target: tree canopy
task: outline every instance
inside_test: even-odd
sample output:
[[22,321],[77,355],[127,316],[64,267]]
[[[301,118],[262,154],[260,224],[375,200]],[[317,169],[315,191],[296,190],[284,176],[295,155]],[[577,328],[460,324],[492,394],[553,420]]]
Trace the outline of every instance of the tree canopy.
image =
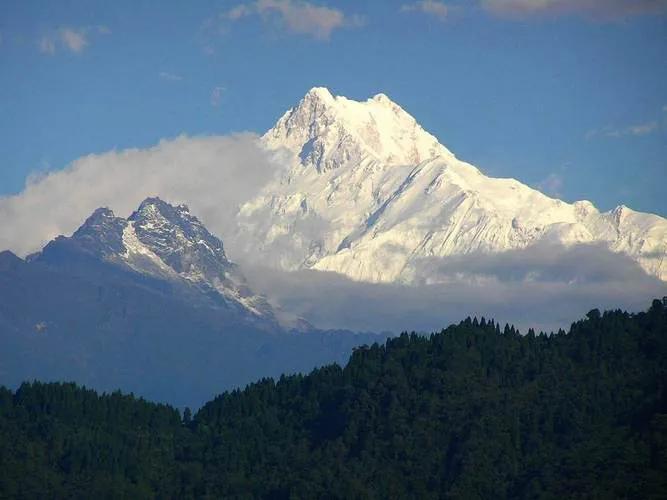
[[225,392],[193,414],[118,393],[100,395],[72,384],[25,383],[15,392],[0,388],[0,496],[18,498],[121,498],[659,498],[667,494],[667,308],[657,300],[646,313],[592,310],[585,319],[573,324],[568,333],[520,335],[514,327],[471,318],[430,336],[405,333],[386,342],[356,349],[346,366],[329,365],[305,374],[262,380],[241,390]]

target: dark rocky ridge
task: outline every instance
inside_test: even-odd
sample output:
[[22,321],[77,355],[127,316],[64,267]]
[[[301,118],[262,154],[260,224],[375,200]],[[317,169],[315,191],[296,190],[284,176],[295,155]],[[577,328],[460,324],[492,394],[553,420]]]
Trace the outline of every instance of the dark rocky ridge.
[[[0,385],[14,387],[26,380],[71,380],[105,392],[119,389],[178,406],[197,406],[218,392],[244,385],[262,377],[304,371],[329,362],[344,362],[354,346],[381,340],[380,336],[320,331],[304,323],[300,332],[288,331],[277,323],[267,302],[267,313],[260,309],[263,299],[244,287],[242,271],[226,257],[221,240],[211,234],[184,206],[174,207],[158,199],[149,199],[128,219],[118,218],[108,208],[95,211],[71,237],[59,237],[25,261],[8,251],[0,252]],[[134,260],[123,242],[123,231],[133,224],[138,240],[170,266],[174,275],[164,276],[142,268],[143,260]],[[147,211],[155,216],[150,223]]]

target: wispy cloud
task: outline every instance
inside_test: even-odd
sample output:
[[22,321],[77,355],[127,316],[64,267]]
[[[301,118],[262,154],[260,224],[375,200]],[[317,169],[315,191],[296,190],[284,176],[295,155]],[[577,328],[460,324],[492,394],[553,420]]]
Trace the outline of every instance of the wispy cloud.
[[570,15],[582,16],[599,20],[610,20],[637,15],[661,14],[667,12],[667,0],[481,0],[483,8],[496,15],[508,17],[522,18]]
[[43,36],[39,41],[38,45],[40,52],[47,54],[54,54],[56,51],[56,44],[53,38],[49,36]]
[[66,48],[73,52],[78,53],[82,51],[89,43],[86,36],[84,30],[77,30],[69,28],[61,30],[60,34],[61,40]]
[[59,48],[76,54],[83,52],[90,44],[90,39],[92,35],[109,35],[112,31],[106,26],[101,25],[97,26],[88,26],[76,28],[72,27],[63,27],[56,31],[45,34],[38,40],[38,47],[40,51],[45,54],[52,55],[56,53]]
[[349,16],[338,9],[299,0],[259,0],[246,4],[240,4],[221,14],[222,19],[229,22],[235,22],[247,17],[256,16],[260,17],[263,22],[276,22],[290,33],[310,36],[320,40],[328,40],[335,30],[348,27],[357,27],[363,24],[362,18],[355,15]]
[[658,121],[648,121],[650,122],[641,123],[622,128],[605,127],[601,129],[590,130],[586,135],[587,140],[597,137],[601,137],[618,138],[630,136],[643,136],[648,135],[656,131],[659,127]]
[[646,135],[651,133],[658,129],[658,125],[657,121],[653,121],[647,123],[635,125],[629,127],[625,130],[621,130],[621,135],[633,135],[637,136]]
[[551,173],[544,179],[538,183],[537,188],[541,191],[551,196],[558,198],[562,198],[562,189],[564,185],[564,180],[561,174],[555,173]]
[[422,0],[410,4],[406,4],[401,7],[401,12],[419,12],[434,17],[443,22],[447,17],[449,13],[449,9],[447,5],[441,1],[431,0]]
[[183,77],[180,75],[174,73],[163,71],[162,70],[159,74],[159,78],[169,81],[182,81]]
[[219,107],[221,103],[223,95],[226,89],[225,87],[221,86],[217,86],[212,89],[210,96],[210,102],[211,106],[215,107]]

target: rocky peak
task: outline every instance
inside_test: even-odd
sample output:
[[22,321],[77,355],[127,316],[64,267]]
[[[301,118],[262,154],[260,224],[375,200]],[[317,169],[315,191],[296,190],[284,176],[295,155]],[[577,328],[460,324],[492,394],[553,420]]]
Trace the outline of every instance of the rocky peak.
[[199,274],[208,275],[213,272],[218,273],[226,267],[231,265],[225,254],[222,241],[210,233],[196,216],[191,215],[186,205],[174,206],[158,198],[147,198],[128,219],[138,240],[176,272],[194,276]]
[[167,280],[180,280],[203,291],[210,297],[218,296],[217,300],[244,314],[248,312],[264,321],[275,322],[274,314],[266,299],[253,293],[249,288],[239,268],[226,257],[222,241],[208,231],[198,218],[191,214],[186,205],[174,206],[154,196],[144,200],[128,219],[117,217],[107,208],[97,209],[71,237],[59,236],[34,257],[55,264],[68,262],[71,250],[83,251],[105,261],[129,268],[139,273]]
[[615,226],[618,227],[622,225],[628,216],[633,211],[624,205],[619,205],[610,211],[611,217],[614,222]]
[[108,208],[103,207],[96,209],[73,235],[71,239],[75,241],[80,248],[103,257],[124,252],[123,237],[123,232],[127,222],[125,219],[118,217]]
[[143,269],[157,269],[165,265],[181,278],[191,283],[219,293],[227,303],[249,310],[254,314],[273,321],[274,316],[271,307],[263,297],[254,294],[247,285],[245,278],[238,267],[227,258],[222,241],[208,231],[198,218],[191,214],[186,205],[174,206],[158,198],[147,198],[128,219],[129,225],[125,235],[128,252],[125,257],[132,266],[139,271],[146,262],[145,255],[152,256],[153,262]]

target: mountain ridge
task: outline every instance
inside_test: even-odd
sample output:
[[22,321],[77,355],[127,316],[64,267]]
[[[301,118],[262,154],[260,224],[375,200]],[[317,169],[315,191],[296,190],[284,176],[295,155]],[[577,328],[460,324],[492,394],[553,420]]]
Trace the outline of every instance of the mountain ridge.
[[238,388],[259,378],[287,373],[296,373],[346,358],[355,346],[386,338],[386,334],[358,333],[342,330],[320,330],[303,320],[273,308],[262,295],[254,293],[247,285],[241,269],[226,257],[221,240],[210,233],[184,205],[173,206],[157,198],[149,198],[127,218],[117,217],[109,208],[97,208],[70,237],[61,236],[48,243],[42,250],[25,261],[9,251],[0,252],[0,382],[10,388],[26,380],[69,380],[103,391],[120,389],[157,400],[182,405],[197,405],[221,390]]
[[266,185],[258,196],[242,205],[239,211],[239,239],[248,247],[258,248],[262,259],[285,271],[308,268],[341,273],[357,281],[417,283],[424,278],[421,260],[482,252],[498,252],[531,247],[546,242],[564,246],[602,242],[612,251],[628,254],[648,273],[667,281],[667,220],[656,215],[637,212],[622,205],[602,213],[587,199],[570,204],[550,197],[514,179],[491,178],[469,163],[460,160],[383,93],[360,103],[331,93],[325,88],[314,88],[293,108],[287,111],[261,139],[267,149],[284,152],[288,164],[279,179]]
[[30,261],[49,261],[51,253],[58,252],[57,247],[73,246],[92,256],[147,276],[200,288],[208,295],[215,294],[227,305],[262,322],[273,324],[277,322],[273,309],[264,297],[253,293],[239,267],[227,258],[222,241],[207,230],[197,217],[193,216],[186,205],[173,206],[157,197],[149,197],[142,201],[138,208],[127,218],[117,217],[111,209],[105,207],[97,208],[70,237],[60,236],[46,245],[42,251],[30,256]]

